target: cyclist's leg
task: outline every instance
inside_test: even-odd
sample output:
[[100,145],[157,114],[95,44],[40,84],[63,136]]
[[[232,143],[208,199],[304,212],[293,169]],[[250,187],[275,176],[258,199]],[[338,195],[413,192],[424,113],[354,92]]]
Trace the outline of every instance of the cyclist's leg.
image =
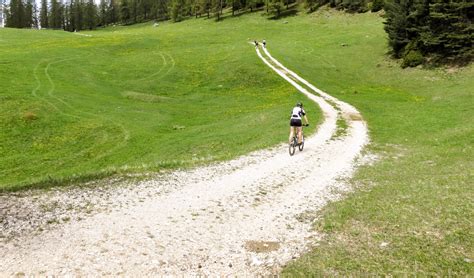
[[302,141],[302,128],[300,125],[298,128],[297,126],[298,138],[298,143],[299,145]]
[[294,129],[296,129],[292,126],[290,126],[290,129],[289,142],[291,144],[293,139],[294,133]]

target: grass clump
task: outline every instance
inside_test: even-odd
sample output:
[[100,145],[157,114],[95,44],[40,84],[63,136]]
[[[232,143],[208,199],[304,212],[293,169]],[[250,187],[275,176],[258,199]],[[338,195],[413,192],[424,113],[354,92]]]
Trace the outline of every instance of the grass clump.
[[26,111],[28,112],[24,112],[22,116],[22,119],[27,122],[33,121],[38,119],[38,115],[35,113],[31,111]]

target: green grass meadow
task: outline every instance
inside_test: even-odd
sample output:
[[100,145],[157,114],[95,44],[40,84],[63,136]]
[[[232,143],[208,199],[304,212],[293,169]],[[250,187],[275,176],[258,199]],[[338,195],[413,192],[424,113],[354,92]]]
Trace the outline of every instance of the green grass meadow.
[[[112,27],[99,31],[77,34],[67,32],[1,29],[0,38],[8,46],[0,54],[0,100],[0,125],[2,130],[0,141],[0,188],[4,190],[45,187],[101,177],[116,173],[157,171],[168,168],[187,167],[234,157],[287,140],[289,110],[302,96],[266,66],[258,57],[248,39],[259,29],[251,23],[242,20],[239,30],[229,21],[217,24],[212,20],[193,20],[177,24],[162,24],[156,29],[150,23],[127,27]],[[319,111],[316,105],[306,102],[310,115],[316,120]]]
[[[366,151],[379,157],[375,163],[361,167],[351,181],[355,189],[342,200],[328,205],[314,227],[325,235],[314,250],[288,265],[282,273],[286,276],[385,275],[472,276],[474,255],[474,159],[474,67],[429,69],[417,68],[403,69],[387,56],[387,41],[382,18],[376,14],[346,14],[324,9],[310,15],[303,13],[278,20],[270,20],[258,13],[226,19],[217,23],[212,20],[199,19],[151,27],[152,23],[83,33],[91,37],[62,32],[0,29],[0,41],[8,45],[0,54],[0,152],[0,187],[7,191],[118,172],[141,172],[195,165],[226,159],[287,140],[287,111],[301,96],[259,60],[248,40],[265,38],[274,57],[316,86],[359,109],[370,127],[371,144]],[[310,123],[320,118],[316,106],[308,106]]]

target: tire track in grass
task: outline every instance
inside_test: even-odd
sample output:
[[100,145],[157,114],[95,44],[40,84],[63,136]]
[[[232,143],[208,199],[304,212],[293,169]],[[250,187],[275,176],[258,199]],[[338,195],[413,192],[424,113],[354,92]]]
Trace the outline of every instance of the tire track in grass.
[[[150,75],[146,77],[140,79],[132,80],[135,81],[144,81],[154,77],[161,78],[159,74],[162,72],[167,65],[167,61],[165,57],[162,52],[158,52],[163,62],[162,66],[160,68],[157,72],[153,73]],[[156,81],[154,80],[148,80],[151,81]]]
[[[38,97],[50,105],[62,115],[74,118],[79,120],[88,119],[97,119],[105,123],[108,122],[113,126],[115,126],[119,128],[122,138],[120,142],[107,150],[98,154],[91,158],[91,160],[95,161],[109,155],[116,150],[124,146],[130,138],[130,133],[123,125],[114,120],[102,117],[90,112],[83,111],[79,109],[55,95],[54,93],[56,86],[49,72],[51,65],[80,58],[81,57],[76,57],[50,62],[48,63],[44,69],[44,74],[50,84],[50,87],[47,93],[48,96],[58,101],[63,105],[69,108],[70,110],[75,112],[75,114],[65,112],[56,105],[44,97],[39,97],[37,93],[41,87],[42,83],[37,74],[38,69],[41,62],[34,68],[34,77],[38,84],[32,93],[36,97]],[[107,141],[114,140],[115,136],[110,136],[110,132],[104,129],[102,129],[103,136],[98,140],[94,140],[94,144],[87,148],[77,153],[70,155],[69,158],[64,158],[61,160],[69,161],[95,149],[101,145],[106,144]]]
[[[55,109],[60,114],[64,116],[69,117],[80,120],[84,119],[84,117],[65,112],[46,98],[38,95],[37,93],[40,89],[42,87],[42,83],[38,76],[38,69],[40,65],[43,61],[40,61],[35,67],[33,71],[34,77],[36,81],[37,85],[32,91],[32,95],[40,100],[45,102]],[[62,157],[59,165],[63,165],[67,162],[71,161],[91,151],[102,143],[105,143],[109,137],[108,132],[102,129],[100,133],[102,135],[98,140],[94,140],[94,144],[80,151],[70,155],[66,157]],[[49,62],[45,68],[44,71],[47,76],[48,81],[53,85],[48,91],[49,96],[58,100],[65,105],[73,109],[73,107],[67,103],[51,94],[55,87],[53,82],[51,78],[47,72],[47,70],[53,62]],[[64,59],[63,61],[69,59]]]
[[[83,111],[72,105],[66,102],[60,98],[54,95],[55,88],[56,86],[49,73],[49,68],[51,64],[62,63],[60,62],[68,61],[79,58],[81,57],[74,57],[76,58],[65,59],[55,62],[49,63],[44,72],[47,77],[49,82],[50,82],[51,86],[50,90],[48,91],[48,95],[56,99],[73,110],[80,114],[86,115],[90,117],[90,119],[98,119],[102,121],[108,122],[117,127],[121,130],[122,136],[122,141],[117,144],[112,148],[96,156],[93,160],[96,160],[106,156],[117,149],[125,145],[128,140],[129,140],[130,136],[128,129],[126,129],[124,125],[119,123],[115,120],[105,117],[89,112]],[[86,118],[85,116],[81,118]]]

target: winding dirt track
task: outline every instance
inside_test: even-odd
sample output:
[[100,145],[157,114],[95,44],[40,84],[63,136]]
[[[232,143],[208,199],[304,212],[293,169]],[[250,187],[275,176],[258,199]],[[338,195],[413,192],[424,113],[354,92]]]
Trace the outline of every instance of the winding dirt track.
[[[259,151],[231,161],[196,169],[165,174],[155,179],[142,182],[127,191],[110,191],[106,210],[91,215],[80,221],[74,220],[39,234],[23,235],[12,239],[0,241],[0,276],[21,273],[27,274],[132,275],[172,274],[187,275],[209,274],[220,275],[232,274],[249,275],[277,273],[284,264],[304,252],[317,241],[317,235],[312,232],[308,211],[317,211],[329,201],[338,197],[338,191],[345,189],[344,178],[351,176],[363,148],[368,142],[367,126],[355,108],[324,93],[279,63],[264,49],[263,55],[258,48],[256,53],[269,67],[320,106],[325,118],[315,135],[306,139],[305,150],[289,157],[286,143],[267,150]],[[335,136],[338,116],[346,121],[349,127],[339,136]],[[5,227],[16,221],[12,211],[4,210]],[[65,192],[54,197],[67,199],[69,193]],[[15,201],[29,202],[24,199]]]

